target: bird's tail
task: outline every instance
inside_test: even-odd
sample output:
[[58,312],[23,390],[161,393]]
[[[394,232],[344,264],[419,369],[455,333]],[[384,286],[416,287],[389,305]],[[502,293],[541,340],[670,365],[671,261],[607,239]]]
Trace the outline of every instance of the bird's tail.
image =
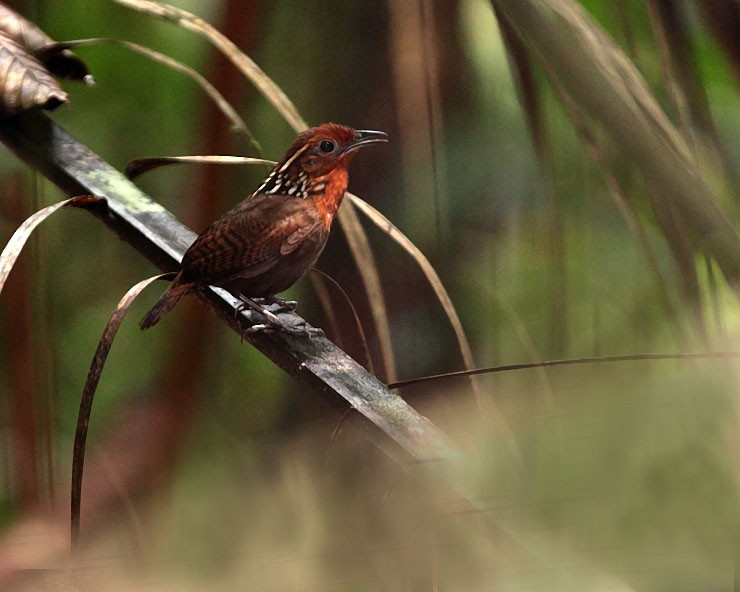
[[139,325],[142,330],[150,328],[154,325],[177,304],[180,299],[192,289],[192,284],[180,282],[180,276],[178,275],[159,299],[140,322]]

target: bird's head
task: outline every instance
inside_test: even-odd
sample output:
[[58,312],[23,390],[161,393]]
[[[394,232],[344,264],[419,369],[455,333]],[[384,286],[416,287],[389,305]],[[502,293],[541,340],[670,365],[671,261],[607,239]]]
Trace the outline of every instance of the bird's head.
[[368,130],[355,130],[349,127],[333,123],[326,123],[319,126],[305,130],[294,141],[258,191],[265,193],[285,194],[306,197],[317,196],[331,188],[333,194],[346,192],[348,177],[348,165],[353,155],[362,147],[375,143],[388,141],[387,133]]
[[388,141],[388,137],[384,132],[365,130],[355,130],[349,127],[332,123],[326,123],[314,128],[310,128],[299,135],[288,150],[283,161],[295,160],[299,163],[302,170],[309,175],[320,176],[328,173],[337,168],[347,167],[352,157],[360,148],[375,143]]

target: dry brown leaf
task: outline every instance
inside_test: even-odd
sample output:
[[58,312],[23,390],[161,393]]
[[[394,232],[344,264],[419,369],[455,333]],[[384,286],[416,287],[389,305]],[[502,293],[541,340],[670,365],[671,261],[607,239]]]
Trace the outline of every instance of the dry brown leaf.
[[51,110],[66,102],[67,95],[58,84],[41,62],[31,55],[18,42],[4,34],[0,33],[0,110],[8,114],[13,114],[30,109],[39,107]]
[[54,40],[38,27],[0,2],[0,31],[17,42],[43,64],[52,73],[59,77],[85,81],[88,85],[92,85],[93,80],[85,64],[74,53],[64,48],[53,48]]
[[56,46],[53,40],[35,25],[0,3],[0,113],[13,114],[35,108],[54,109],[67,101],[67,95],[53,78],[52,73],[65,78],[84,80],[91,87],[94,83],[92,77],[84,63],[68,49]]

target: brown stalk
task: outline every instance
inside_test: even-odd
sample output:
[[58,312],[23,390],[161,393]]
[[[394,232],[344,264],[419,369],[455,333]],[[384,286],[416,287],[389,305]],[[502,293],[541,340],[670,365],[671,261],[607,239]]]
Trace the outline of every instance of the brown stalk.
[[236,45],[217,29],[192,13],[164,3],[154,2],[147,0],[112,0],[117,3],[132,9],[173,23],[197,34],[205,38],[227,57],[248,79],[252,81],[261,93],[285,119],[295,131],[301,131],[308,126],[287,96],[257,64],[242,52]]

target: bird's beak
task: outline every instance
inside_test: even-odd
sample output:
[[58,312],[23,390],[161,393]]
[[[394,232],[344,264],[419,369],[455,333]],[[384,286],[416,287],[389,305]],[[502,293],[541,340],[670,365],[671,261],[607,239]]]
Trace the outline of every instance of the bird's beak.
[[371,143],[388,142],[388,135],[385,133],[380,131],[366,130],[355,130],[355,139],[345,147],[343,153],[352,152]]

